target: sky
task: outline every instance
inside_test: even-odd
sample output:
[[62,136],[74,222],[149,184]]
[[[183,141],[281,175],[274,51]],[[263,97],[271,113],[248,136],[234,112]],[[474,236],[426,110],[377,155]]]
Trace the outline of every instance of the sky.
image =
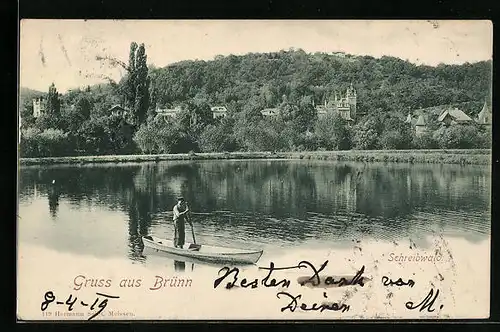
[[144,43],[149,64],[161,67],[183,60],[211,60],[217,55],[241,55],[252,52],[271,52],[293,48],[302,49],[308,53],[321,52],[343,52],[356,55],[368,55],[378,58],[384,55],[397,57],[417,64],[436,65],[440,63],[459,64],[492,59],[493,46],[492,23],[484,20],[466,21],[422,21],[312,20],[130,20],[22,20],[20,25],[19,62],[19,80],[20,86],[46,92],[51,83],[55,83],[59,92],[65,92],[71,89],[104,82],[106,76],[118,81],[124,73],[123,69],[106,61],[96,60],[96,56],[114,58],[128,63],[130,42]]

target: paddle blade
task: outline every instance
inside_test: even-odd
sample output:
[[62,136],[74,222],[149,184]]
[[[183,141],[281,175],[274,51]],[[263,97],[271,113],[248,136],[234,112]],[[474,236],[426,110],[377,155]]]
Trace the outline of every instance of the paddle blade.
[[197,244],[190,244],[188,248],[190,250],[199,251],[201,249],[201,245]]

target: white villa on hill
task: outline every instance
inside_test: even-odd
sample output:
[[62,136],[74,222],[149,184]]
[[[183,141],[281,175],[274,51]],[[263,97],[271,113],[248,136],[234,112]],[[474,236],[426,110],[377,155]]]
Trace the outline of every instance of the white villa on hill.
[[279,108],[266,108],[261,111],[261,114],[264,116],[275,116],[279,114],[280,112]]
[[177,108],[169,109],[163,109],[157,108],[156,110],[157,116],[160,116],[166,118],[175,118],[180,111],[183,110],[179,107],[175,107]]
[[[182,107],[178,106],[177,107],[168,109],[166,107],[165,109],[157,108],[156,111],[157,115],[160,116],[167,118],[174,118],[176,117],[178,113],[182,111]],[[224,106],[213,106],[215,107],[211,107],[212,117],[215,119],[222,117],[226,117],[228,112],[227,108]]]
[[117,116],[126,117],[129,113],[129,111],[125,108],[120,105],[116,104],[117,105],[114,105],[107,111],[113,115]]
[[222,117],[226,117],[228,112],[226,107],[224,106],[213,106],[215,107],[211,107],[212,114],[214,119],[216,119]]

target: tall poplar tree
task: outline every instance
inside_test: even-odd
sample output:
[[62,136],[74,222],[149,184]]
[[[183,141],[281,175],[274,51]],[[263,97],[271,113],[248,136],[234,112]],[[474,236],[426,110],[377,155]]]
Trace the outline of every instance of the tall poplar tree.
[[49,88],[49,93],[48,91],[46,110],[47,110],[47,114],[51,116],[58,117],[60,114],[60,106],[59,93],[58,93],[54,83],[52,83]]
[[149,84],[149,100],[148,117],[154,118],[156,109],[157,103],[157,92],[153,84],[151,84],[151,80],[149,76],[148,78]]
[[150,83],[148,75],[147,58],[145,51],[145,47],[143,43],[141,43],[137,50],[135,61],[135,82],[136,86],[135,103],[135,120],[137,125],[141,124],[145,121],[147,114],[149,106],[149,87]]
[[138,47],[137,42],[132,42],[130,46],[129,58],[128,69],[127,67],[128,74],[125,81],[125,85],[126,105],[129,109],[133,109],[135,107],[136,91],[136,78],[135,80],[136,74],[136,51]]

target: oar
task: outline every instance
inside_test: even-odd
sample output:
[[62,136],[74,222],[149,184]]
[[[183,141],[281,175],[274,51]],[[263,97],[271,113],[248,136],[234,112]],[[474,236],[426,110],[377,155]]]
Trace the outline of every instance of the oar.
[[192,237],[194,242],[195,245],[196,243],[195,235],[194,233],[194,229],[192,223],[190,223],[192,233]]
[[190,244],[189,249],[199,250],[201,247],[201,245],[196,244],[196,240],[194,230],[194,228],[192,224],[190,215],[188,215],[189,225],[190,223],[192,234],[192,236],[194,244]]

